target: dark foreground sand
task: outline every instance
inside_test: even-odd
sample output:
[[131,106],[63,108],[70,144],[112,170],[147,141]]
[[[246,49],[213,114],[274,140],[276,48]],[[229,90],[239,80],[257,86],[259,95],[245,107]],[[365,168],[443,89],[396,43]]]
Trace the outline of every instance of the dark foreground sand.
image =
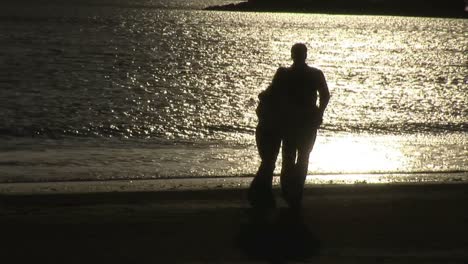
[[468,184],[427,184],[422,185],[389,185],[311,186],[306,189],[304,216],[298,216],[287,210],[281,200],[278,209],[264,214],[250,210],[245,200],[245,190],[164,191],[154,192],[125,192],[23,195],[0,195],[0,224],[1,230],[0,263],[238,263],[468,263]]

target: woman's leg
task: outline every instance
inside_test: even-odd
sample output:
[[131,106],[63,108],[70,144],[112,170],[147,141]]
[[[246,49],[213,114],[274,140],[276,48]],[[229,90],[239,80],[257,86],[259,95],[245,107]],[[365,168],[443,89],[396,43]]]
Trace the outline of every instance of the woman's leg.
[[248,193],[248,200],[253,207],[274,207],[275,203],[272,191],[272,184],[273,174],[281,142],[281,138],[275,129],[270,128],[258,125],[256,131],[256,138],[257,148],[261,159],[261,163],[256,175],[251,184]]
[[259,169],[257,173],[256,178],[261,178],[271,182],[272,180],[274,170],[281,143],[281,139],[279,135],[275,130],[271,128],[263,127],[259,125],[256,130],[256,142],[258,151],[261,159],[261,163]]

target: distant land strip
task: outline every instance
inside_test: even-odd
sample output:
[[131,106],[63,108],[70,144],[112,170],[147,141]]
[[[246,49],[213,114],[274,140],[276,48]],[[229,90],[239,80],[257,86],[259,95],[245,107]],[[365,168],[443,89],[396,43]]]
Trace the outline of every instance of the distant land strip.
[[306,13],[337,14],[374,15],[407,16],[430,17],[463,18],[468,18],[468,1],[462,0],[453,0],[449,1],[435,0],[354,0],[290,0],[286,1],[276,0],[248,0],[250,1],[224,5],[210,6],[204,10],[230,11],[257,12],[283,12]]

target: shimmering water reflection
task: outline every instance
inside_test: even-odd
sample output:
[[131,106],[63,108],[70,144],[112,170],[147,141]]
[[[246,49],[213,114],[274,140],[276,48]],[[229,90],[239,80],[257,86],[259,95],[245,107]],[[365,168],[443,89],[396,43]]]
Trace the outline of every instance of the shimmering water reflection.
[[[31,181],[103,180],[178,178],[252,177],[260,163],[255,145],[237,146],[228,146],[213,144],[174,145],[156,144],[140,141],[99,140],[95,141],[83,140],[47,140],[26,139],[20,140],[1,141],[0,162],[1,167],[0,182]],[[443,135],[399,135],[343,134],[331,134],[321,131],[311,155],[309,170],[309,183],[370,183],[468,180],[468,160],[468,135],[463,133]],[[277,163],[276,175],[280,173],[281,156]]]
[[355,135],[347,135],[330,139],[326,139],[322,142],[318,143],[311,157],[309,166],[312,171],[332,171],[336,173],[355,172],[368,172],[395,171],[404,170],[408,165],[408,160],[402,152],[402,147],[399,142],[392,140],[392,137],[388,138],[380,138],[372,137],[369,139]]
[[[268,86],[277,68],[290,64],[290,46],[297,41],[306,42],[309,47],[309,63],[324,70],[332,96],[316,146],[312,154],[309,173],[323,182],[345,179],[351,181],[371,181],[358,175],[376,173],[407,175],[424,172],[439,173],[468,170],[467,153],[468,109],[466,101],[467,75],[468,20],[406,17],[354,16],[307,14],[212,12],[183,8],[193,2],[180,0],[128,0],[120,1],[94,0],[92,6],[81,1],[54,1],[44,0],[33,9],[17,5],[0,8],[0,83],[1,87],[0,120],[0,181],[44,181],[218,177],[253,176],[259,164],[254,135],[257,119],[255,113],[258,93]],[[219,0],[196,0],[193,7]],[[408,179],[399,177],[389,182]]]
[[456,181],[468,178],[468,173],[466,172],[468,151],[467,142],[468,137],[464,134],[452,134],[435,136],[421,135],[391,136],[361,135],[350,134],[333,137],[327,137],[319,138],[310,158],[308,183],[317,183],[331,182],[338,183],[375,183],[432,181],[437,180]]

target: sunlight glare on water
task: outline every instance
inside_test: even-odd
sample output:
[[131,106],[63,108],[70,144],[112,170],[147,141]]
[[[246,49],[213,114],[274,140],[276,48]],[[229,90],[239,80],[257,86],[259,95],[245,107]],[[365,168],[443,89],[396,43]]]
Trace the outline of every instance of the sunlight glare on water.
[[385,171],[397,171],[406,167],[406,158],[400,150],[401,146],[397,143],[392,145],[391,142],[382,142],[382,144],[375,144],[375,141],[365,140],[361,137],[350,136],[336,137],[331,141],[319,142],[316,146],[311,156],[309,167],[311,170],[322,171],[326,170],[338,173],[380,172]]
[[[313,183],[323,183],[327,182],[342,183],[389,183],[397,181],[402,182],[415,182],[436,180],[457,181],[467,179],[466,168],[466,157],[468,157],[468,143],[466,135],[462,134],[432,136],[418,135],[394,136],[362,135],[337,135],[333,137],[318,137],[316,144],[310,158],[308,182]],[[419,174],[426,174],[421,178]],[[328,177],[331,173],[333,177]]]

